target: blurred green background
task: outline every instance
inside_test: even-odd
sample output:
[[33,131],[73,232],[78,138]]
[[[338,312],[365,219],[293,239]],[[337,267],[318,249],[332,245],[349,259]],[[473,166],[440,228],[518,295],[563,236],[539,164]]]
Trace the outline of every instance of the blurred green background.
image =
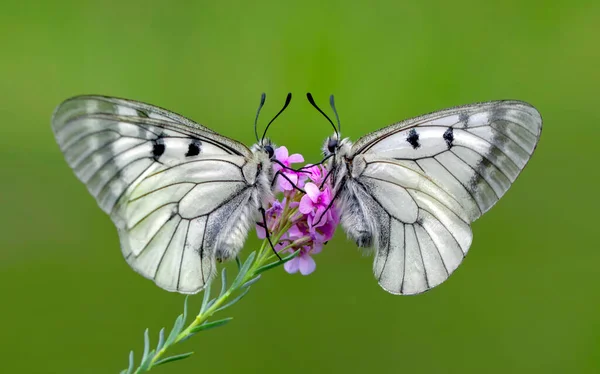
[[[69,169],[52,137],[49,120],[54,107],[68,97],[89,92],[146,101],[175,111],[247,144],[253,143],[252,123],[261,91],[268,94],[262,125],[279,109],[288,90],[295,95],[290,107],[272,127],[271,139],[314,162],[319,159],[319,147],[331,129],[303,97],[310,90],[324,107],[329,93],[335,93],[345,135],[353,139],[390,123],[437,109],[479,101],[513,98],[533,103],[543,115],[544,129],[539,147],[526,170],[500,203],[474,225],[475,239],[468,258],[447,283],[417,298],[392,296],[380,289],[372,275],[372,258],[363,256],[341,231],[317,258],[318,270],[307,278],[278,270],[266,274],[246,298],[221,317],[235,316],[233,323],[186,341],[179,352],[195,350],[193,358],[156,369],[156,373],[365,373],[535,373],[600,372],[600,329],[598,217],[600,116],[598,109],[600,78],[600,2],[596,1],[368,1],[254,1],[250,2],[74,1],[40,2],[3,0],[0,16],[1,219],[0,254],[0,372],[47,373],[114,373],[126,367],[128,350],[141,351],[143,330],[148,326],[154,335],[180,313],[183,297],[163,291],[131,270],[122,258],[114,226]],[[247,249],[259,243],[252,234]],[[191,298],[195,310],[201,297]]]

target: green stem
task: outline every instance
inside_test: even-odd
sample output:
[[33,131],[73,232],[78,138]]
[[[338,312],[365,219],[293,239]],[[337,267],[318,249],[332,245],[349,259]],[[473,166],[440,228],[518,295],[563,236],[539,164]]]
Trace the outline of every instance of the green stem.
[[[269,256],[271,249],[267,240],[264,240],[253,263],[241,282],[235,287],[231,286],[205,311],[197,315],[192,323],[189,324],[175,339],[172,343],[158,351],[152,359],[148,368],[149,371],[164,355],[170,347],[178,343],[193,334],[191,332],[194,328],[203,324],[228,300],[230,296],[240,289],[240,287],[250,280],[257,277],[256,270],[270,262],[274,255]],[[291,224],[285,224],[279,235],[274,236],[275,242],[278,242],[283,234],[291,227]],[[140,368],[134,372],[137,374],[141,373]]]

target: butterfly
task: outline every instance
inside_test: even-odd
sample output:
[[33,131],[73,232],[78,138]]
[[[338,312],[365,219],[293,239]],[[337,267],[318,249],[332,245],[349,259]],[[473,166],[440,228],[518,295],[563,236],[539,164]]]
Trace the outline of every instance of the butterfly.
[[462,262],[468,251],[473,239],[470,224],[490,209],[505,193],[526,165],[539,142],[543,122],[538,111],[532,105],[519,101],[494,101],[465,105],[434,112],[394,124],[364,136],[355,143],[340,137],[341,126],[332,94],[330,103],[337,120],[337,127],[315,103],[312,95],[307,94],[308,100],[333,126],[334,134],[326,139],[323,149],[334,191],[334,203],[339,213],[344,231],[358,246],[375,248],[374,274],[382,288],[393,294],[409,295],[422,293],[444,282]]
[[165,290],[187,294],[199,292],[215,274],[216,262],[235,258],[241,249],[251,227],[259,218],[273,196],[276,175],[273,170],[274,146],[265,136],[268,128],[290,103],[291,93],[287,96],[284,106],[267,126],[260,141],[256,128],[258,117],[266,97],[263,93],[255,119],[254,128],[257,141],[250,149],[241,143],[221,135],[180,115],[155,106],[135,101],[103,96],[79,96],[68,99],[57,107],[52,118],[52,130],[67,162],[94,197],[102,210],[109,215],[117,228],[123,255],[133,269]]

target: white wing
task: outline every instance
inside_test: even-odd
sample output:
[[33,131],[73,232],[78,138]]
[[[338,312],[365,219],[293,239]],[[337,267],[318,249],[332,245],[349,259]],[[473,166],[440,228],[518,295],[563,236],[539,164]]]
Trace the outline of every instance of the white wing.
[[542,124],[540,114],[525,102],[501,101],[459,107],[437,112],[393,125],[359,139],[352,149],[353,164],[351,174],[343,191],[342,220],[344,225],[344,210],[364,219],[369,225],[361,227],[356,221],[346,218],[345,228],[351,237],[357,237],[359,232],[352,232],[354,226],[373,233],[373,242],[377,250],[374,266],[375,275],[383,288],[394,294],[414,294],[423,292],[443,282],[460,265],[472,242],[470,223],[487,211],[507,190],[528,161],[539,139]]
[[215,271],[215,258],[228,255],[240,245],[219,234],[239,228],[244,240],[255,213],[250,211],[258,193],[252,186],[256,173],[256,164],[250,161],[252,154],[248,148],[237,142],[219,135],[181,116],[150,105],[121,99],[96,96],[81,96],[67,100],[56,109],[52,124],[57,141],[69,164],[97,201],[102,210],[109,214],[118,229],[123,253],[131,267],[164,289],[186,293],[199,292]]

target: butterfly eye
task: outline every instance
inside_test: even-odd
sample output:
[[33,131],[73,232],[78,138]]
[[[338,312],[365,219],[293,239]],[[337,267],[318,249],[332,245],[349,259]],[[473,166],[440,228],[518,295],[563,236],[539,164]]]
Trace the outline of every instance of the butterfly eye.
[[329,152],[333,154],[336,150],[338,145],[338,143],[337,139],[330,139],[327,147]]
[[264,149],[267,153],[270,159],[272,158],[274,154],[274,151],[272,147],[273,146],[267,145],[264,148]]

